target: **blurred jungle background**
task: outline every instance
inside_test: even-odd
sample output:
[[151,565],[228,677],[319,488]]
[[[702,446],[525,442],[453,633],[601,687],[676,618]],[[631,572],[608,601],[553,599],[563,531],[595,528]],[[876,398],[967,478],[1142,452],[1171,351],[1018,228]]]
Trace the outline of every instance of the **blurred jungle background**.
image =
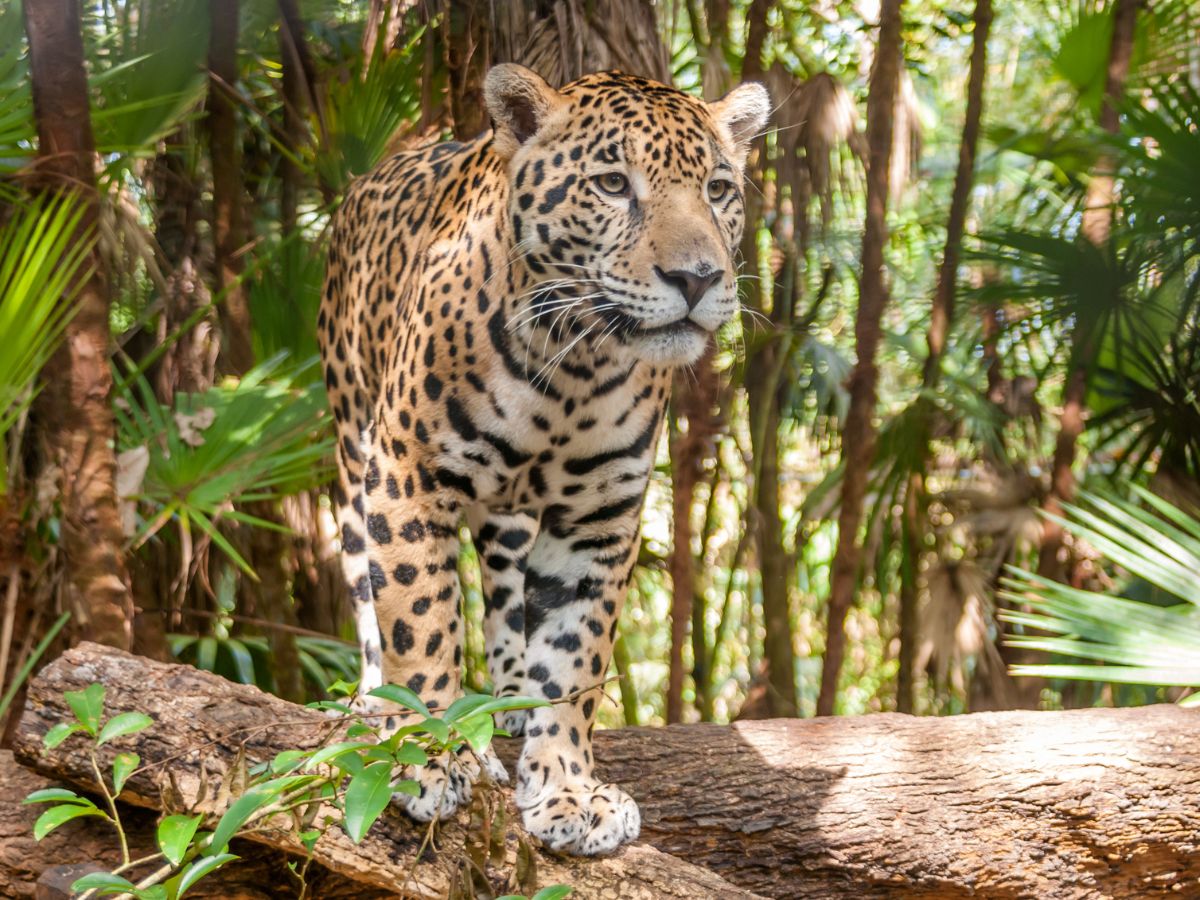
[[[743,79],[767,84],[776,109],[750,160],[742,313],[700,365],[679,377],[645,513],[643,548],[617,642],[606,725],[898,710],[926,714],[1195,700],[1200,670],[1200,32],[1191,0],[659,0],[25,0],[0,6],[0,702],[18,708],[25,674],[68,644],[85,638],[202,667],[293,699],[317,699],[332,681],[356,679],[357,656],[328,497],[332,438],[313,336],[329,220],[349,183],[395,150],[485,131],[481,78],[493,62],[521,61],[557,85],[604,67],[647,74],[712,100]],[[468,607],[467,684],[485,689],[478,571],[469,549],[460,563]]]

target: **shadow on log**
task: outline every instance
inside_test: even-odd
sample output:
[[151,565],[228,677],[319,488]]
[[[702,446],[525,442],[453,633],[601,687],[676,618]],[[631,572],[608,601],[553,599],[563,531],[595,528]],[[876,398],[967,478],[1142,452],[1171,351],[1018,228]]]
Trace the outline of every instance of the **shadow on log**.
[[[1126,898],[1158,894],[1200,897],[1200,713],[1164,705],[1139,709],[993,713],[934,719],[882,714],[853,719],[791,720],[629,729],[596,733],[600,775],[619,783],[640,802],[643,813],[643,841],[607,859],[584,861],[533,853],[537,884],[574,884],[577,897],[953,897]],[[182,796],[195,796],[201,782],[215,784],[243,744],[250,759],[268,759],[281,750],[316,746],[332,727],[321,715],[188,667],[159,664],[94,645],[81,645],[50,665],[33,681],[14,747],[18,759],[47,776],[86,786],[91,772],[81,742],[69,741],[45,755],[41,735],[68,714],[61,694],[99,680],[107,686],[106,715],[138,708],[154,717],[156,726],[105,751],[136,749],[147,766],[167,759]],[[473,841],[467,816],[441,829],[437,850],[413,866],[422,831],[390,810],[358,848],[333,829],[318,843],[314,860],[334,880],[415,896],[444,896],[461,888],[464,850]],[[169,784],[163,765],[134,774],[121,798],[135,805],[160,809]],[[507,864],[489,872],[500,892],[511,888],[518,840],[509,828]],[[254,836],[279,851],[296,852],[295,842],[283,830]],[[516,742],[506,742],[501,754],[513,760]]]

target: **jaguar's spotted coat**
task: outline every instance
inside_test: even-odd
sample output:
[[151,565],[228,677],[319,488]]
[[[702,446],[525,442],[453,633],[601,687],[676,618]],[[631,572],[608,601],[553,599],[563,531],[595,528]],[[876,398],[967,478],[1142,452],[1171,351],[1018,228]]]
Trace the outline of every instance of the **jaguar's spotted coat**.
[[[403,684],[442,709],[459,693],[462,646],[457,527],[465,514],[483,564],[489,669],[497,694],[532,694],[564,702],[506,718],[505,727],[526,737],[516,795],[527,828],[553,848],[584,854],[603,853],[638,835],[638,808],[623,791],[593,778],[591,733],[619,614],[636,555],[640,511],[674,367],[695,362],[713,333],[737,308],[734,256],[744,219],[741,172],[749,140],[764,126],[769,103],[762,87],[748,84],[709,104],[662,85],[620,73],[591,74],[557,92],[528,70],[505,64],[489,72],[485,93],[496,131],[467,144],[448,143],[395,156],[353,185],[335,220],[319,327],[327,384],[338,428],[339,509],[344,566],[356,604],[365,691],[385,682]],[[422,819],[448,814],[468,798],[478,764],[462,758],[436,761],[416,773],[423,796],[405,799],[409,812]]]

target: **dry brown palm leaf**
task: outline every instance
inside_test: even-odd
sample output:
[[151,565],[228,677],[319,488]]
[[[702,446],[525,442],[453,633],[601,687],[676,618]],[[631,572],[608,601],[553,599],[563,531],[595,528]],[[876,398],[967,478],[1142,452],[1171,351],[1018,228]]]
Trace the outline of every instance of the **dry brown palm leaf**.
[[846,180],[853,175],[844,164],[844,150],[848,149],[850,158],[862,163],[865,148],[854,101],[847,89],[829,73],[819,73],[806,80],[797,79],[783,64],[775,63],[767,73],[768,87],[776,104],[772,125],[777,144],[775,164],[779,184],[787,186],[791,198],[797,238],[801,247],[807,246],[809,230],[809,210],[814,197],[819,200],[822,229],[832,221],[834,189],[840,186],[850,187]]
[[994,608],[990,596],[990,579],[987,573],[972,561],[938,558],[931,565],[926,575],[927,594],[920,618],[921,632],[917,657],[918,672],[931,667],[936,685],[950,687],[961,694],[966,694],[968,662],[992,672],[1003,672],[1004,666],[993,639]]

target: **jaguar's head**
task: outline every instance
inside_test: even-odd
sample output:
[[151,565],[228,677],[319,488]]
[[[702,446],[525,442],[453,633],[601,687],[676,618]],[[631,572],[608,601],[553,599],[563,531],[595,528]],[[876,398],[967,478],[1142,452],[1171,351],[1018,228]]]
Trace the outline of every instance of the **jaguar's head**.
[[485,98],[495,126],[494,150],[507,164],[509,184],[508,212],[518,255],[540,286],[527,297],[531,307],[523,321],[571,323],[570,334],[609,335],[632,356],[659,364],[688,365],[699,358],[712,334],[738,310],[736,255],[744,224],[743,168],[751,141],[764,127],[770,110],[767,92],[761,85],[748,82],[711,104],[647,79],[614,72],[589,75],[556,91],[529,69],[505,63],[490,70],[485,83]]

